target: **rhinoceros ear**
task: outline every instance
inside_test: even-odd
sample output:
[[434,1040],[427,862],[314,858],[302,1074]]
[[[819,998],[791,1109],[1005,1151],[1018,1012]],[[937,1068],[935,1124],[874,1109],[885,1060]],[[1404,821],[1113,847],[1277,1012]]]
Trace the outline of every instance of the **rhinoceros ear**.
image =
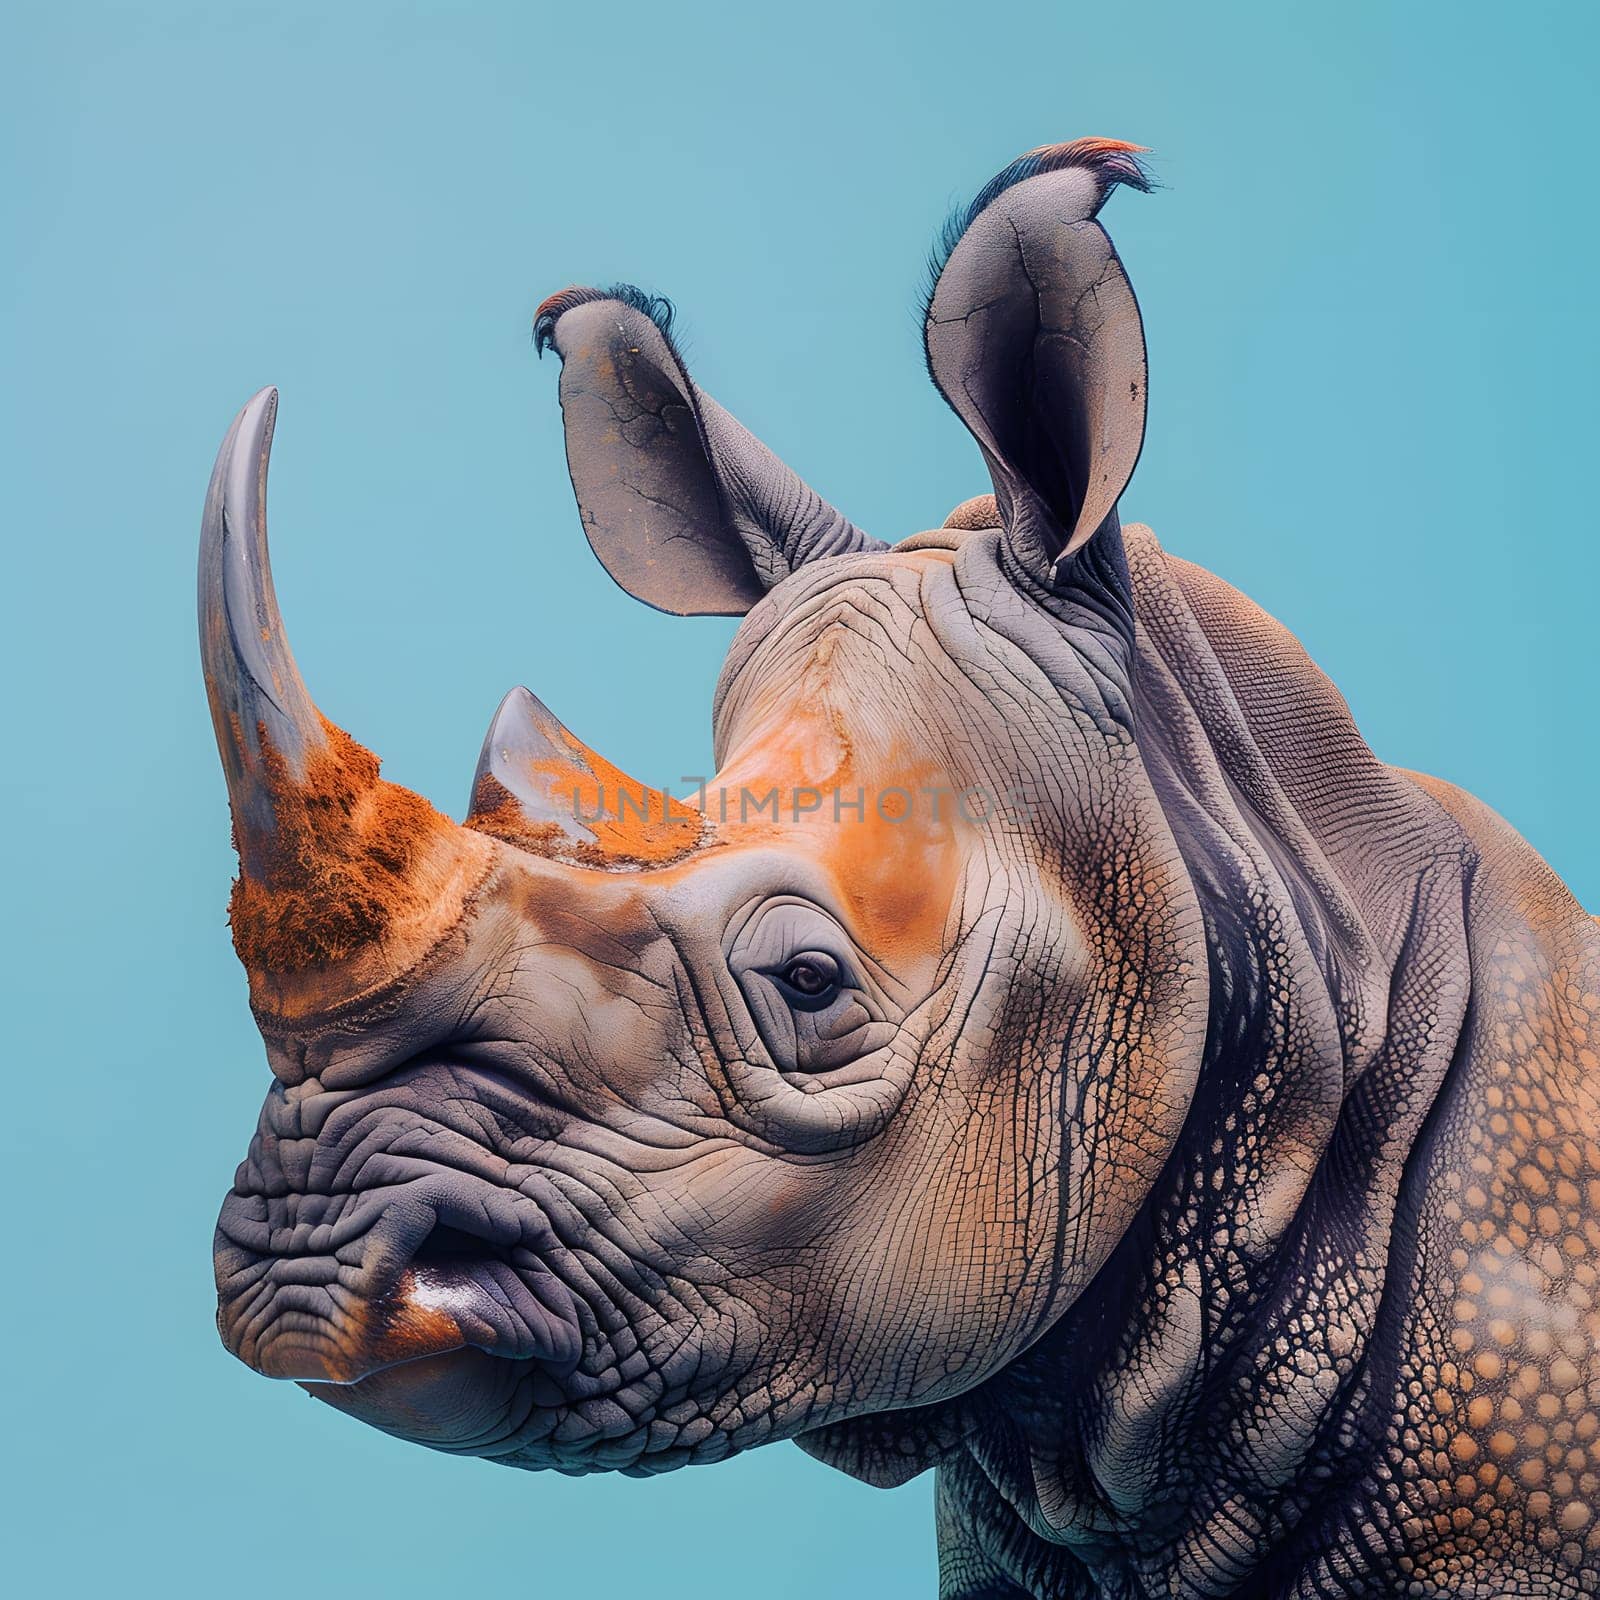
[[611,577],[630,594],[663,611],[681,615],[742,615],[773,585],[810,560],[884,547],[855,528],[691,381],[670,337],[670,304],[626,285],[606,290],[569,288],[543,302],[535,316],[536,348],[555,347],[563,363],[560,390],[569,468],[587,538]]
[[1061,564],[1115,517],[1117,500],[1132,475],[1142,444],[1146,404],[1146,356],[1139,308],[1111,241],[1095,218],[1112,188],[1121,183],[1147,192],[1150,182],[1136,158],[1140,147],[1118,141],[1085,139],[1031,151],[996,176],[945,228],[925,317],[925,351],[933,382],[975,437],[987,461],[1008,545],[1026,572],[1052,582]]

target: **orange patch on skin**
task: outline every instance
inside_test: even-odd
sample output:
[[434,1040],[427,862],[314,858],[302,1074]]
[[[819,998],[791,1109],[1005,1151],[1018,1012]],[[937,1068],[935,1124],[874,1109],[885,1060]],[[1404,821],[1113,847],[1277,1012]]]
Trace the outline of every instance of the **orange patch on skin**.
[[[747,731],[708,789],[707,813],[722,842],[799,849],[829,873],[865,950],[909,981],[917,971],[931,974],[945,946],[946,921],[962,868],[961,835],[979,824],[962,818],[955,775],[917,735],[913,708],[878,703],[858,687],[883,671],[880,647],[847,624],[828,623],[818,635],[799,681],[788,678],[762,692],[741,717]],[[755,803],[776,790],[781,815],[775,820],[755,816]],[[948,549],[929,549],[918,556],[934,567],[953,560]]]
[[[745,745],[731,764],[713,780],[711,794],[725,798],[730,816],[713,818],[723,843],[798,847],[827,870],[868,953],[904,975],[913,967],[935,961],[943,947],[946,919],[960,872],[958,796],[947,785],[937,803],[926,791],[940,784],[942,774],[896,747],[868,756],[854,746],[838,719],[825,713],[778,720],[765,735]],[[754,805],[776,790],[779,819],[754,817]],[[740,821],[740,796],[749,795],[751,815]],[[801,793],[807,808],[795,816],[795,793]]]
[[[931,814],[931,798],[919,795],[917,777],[932,778],[918,773],[912,781],[891,786],[909,790],[913,798],[909,814],[894,818],[895,797],[887,798],[882,817],[869,798],[864,822],[845,821],[832,827],[824,845],[824,860],[850,906],[869,949],[890,951],[904,959],[935,959],[943,947],[946,920],[956,885],[960,862],[955,847],[955,826],[948,816],[936,821]],[[946,812],[955,805],[955,797],[946,795],[943,802]]]

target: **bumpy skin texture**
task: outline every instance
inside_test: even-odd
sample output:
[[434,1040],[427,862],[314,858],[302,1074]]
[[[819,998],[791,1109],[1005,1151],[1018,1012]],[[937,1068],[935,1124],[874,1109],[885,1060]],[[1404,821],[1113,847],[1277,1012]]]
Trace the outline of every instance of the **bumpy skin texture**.
[[1447,785],[1380,766],[1362,746],[1339,699],[1284,631],[1215,578],[1162,554],[1144,529],[1126,530],[1140,626],[1140,741],[1203,895],[1213,967],[1213,1027],[1189,1120],[1144,1213],[1091,1288],[1042,1341],[969,1403],[980,1418],[940,1467],[941,1586],[946,1594],[1578,1595],[1600,1589],[1600,1538],[1592,1512],[1600,1480],[1594,1023],[1600,950],[1595,923],[1502,820]]
[[1143,185],[1129,145],[1079,140],[1014,162],[951,229],[927,317],[930,373],[981,447],[996,490],[892,549],[856,530],[692,384],[660,304],[629,290],[567,290],[540,309],[538,340],[560,353],[568,453],[586,534],[624,588],[667,611],[747,612],[714,702],[716,772],[692,808],[633,785],[519,690],[490,727],[465,827],[380,779],[374,759],[318,715],[288,653],[266,563],[264,491],[275,398],[251,402],[226,441],[208,502],[201,571],[202,646],[242,859],[234,929],[275,1080],[218,1227],[219,1327],[241,1359],[401,1438],[524,1467],[653,1473],[785,1438],[875,1484],[936,1470],[941,1593],[950,1600],[1011,1596],[1572,1596],[1600,1592],[1600,1133],[1595,1096],[1600,954],[1598,927],[1507,825],[1452,788],[1378,763],[1333,688],[1273,619],[1115,513],[1143,439],[1145,361],[1137,305],[1096,213],[1115,184]]

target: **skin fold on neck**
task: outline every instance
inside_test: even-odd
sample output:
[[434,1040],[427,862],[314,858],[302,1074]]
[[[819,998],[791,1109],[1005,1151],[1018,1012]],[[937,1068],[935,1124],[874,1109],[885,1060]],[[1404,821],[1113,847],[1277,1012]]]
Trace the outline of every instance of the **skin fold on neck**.
[[1283,629],[1217,579],[1164,555],[1144,529],[1126,530],[1140,628],[1134,692],[1140,748],[1204,909],[1211,970],[1211,1009],[1204,1065],[1183,1133],[1146,1205],[1097,1279],[1044,1338],[969,1402],[964,1448],[941,1472],[944,1500],[1000,1499],[1017,1546],[1002,1563],[1009,1577],[1043,1563],[1064,1587],[1075,1573],[1104,1593],[1223,1592],[1284,1554],[1368,1452],[1387,1415],[1365,1416],[1396,1356],[1385,1288],[1405,1281],[1405,1174],[1460,1042],[1468,995],[1466,907],[1472,856],[1460,832],[1411,781],[1381,765],[1360,740],[1341,699]]

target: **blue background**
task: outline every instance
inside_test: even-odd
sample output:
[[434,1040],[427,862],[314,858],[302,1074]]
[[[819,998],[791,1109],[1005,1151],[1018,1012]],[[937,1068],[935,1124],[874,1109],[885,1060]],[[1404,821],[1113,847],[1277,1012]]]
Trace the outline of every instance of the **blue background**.
[[429,1594],[929,1596],[934,1580],[930,1482],[877,1494],[783,1447],[657,1482],[525,1476],[396,1444],[231,1361],[213,1335],[209,1234],[267,1078],[222,914],[231,869],[225,803],[195,656],[192,585],[199,510],[214,451],[236,406],[267,381],[284,396],[271,495],[278,587],[305,675],[326,711],[386,758],[388,772],[459,815],[482,730],[502,690],[526,680],[588,739],[650,782],[707,770],[709,691],[731,626],[655,616],[613,589],[583,544],[564,472],[552,362],[536,364],[527,333],[534,303],[566,282],[630,278],[677,299],[697,378],[870,531],[898,537],[986,486],[976,454],[922,375],[915,310],[927,245],[948,207],[1029,145],[1094,132],[1151,144],[1162,193],[1118,196],[1105,214],[1144,305],[1152,357],[1150,434],[1125,511],[1283,617],[1344,690],[1379,754],[1462,781],[1508,815],[1592,906],[1600,903],[1595,821],[1594,260],[1593,8],[1528,6],[864,5],[272,6],[8,4],[0,80],[5,226],[0,398],[6,830],[3,1339],[8,1574],[28,1593]]

